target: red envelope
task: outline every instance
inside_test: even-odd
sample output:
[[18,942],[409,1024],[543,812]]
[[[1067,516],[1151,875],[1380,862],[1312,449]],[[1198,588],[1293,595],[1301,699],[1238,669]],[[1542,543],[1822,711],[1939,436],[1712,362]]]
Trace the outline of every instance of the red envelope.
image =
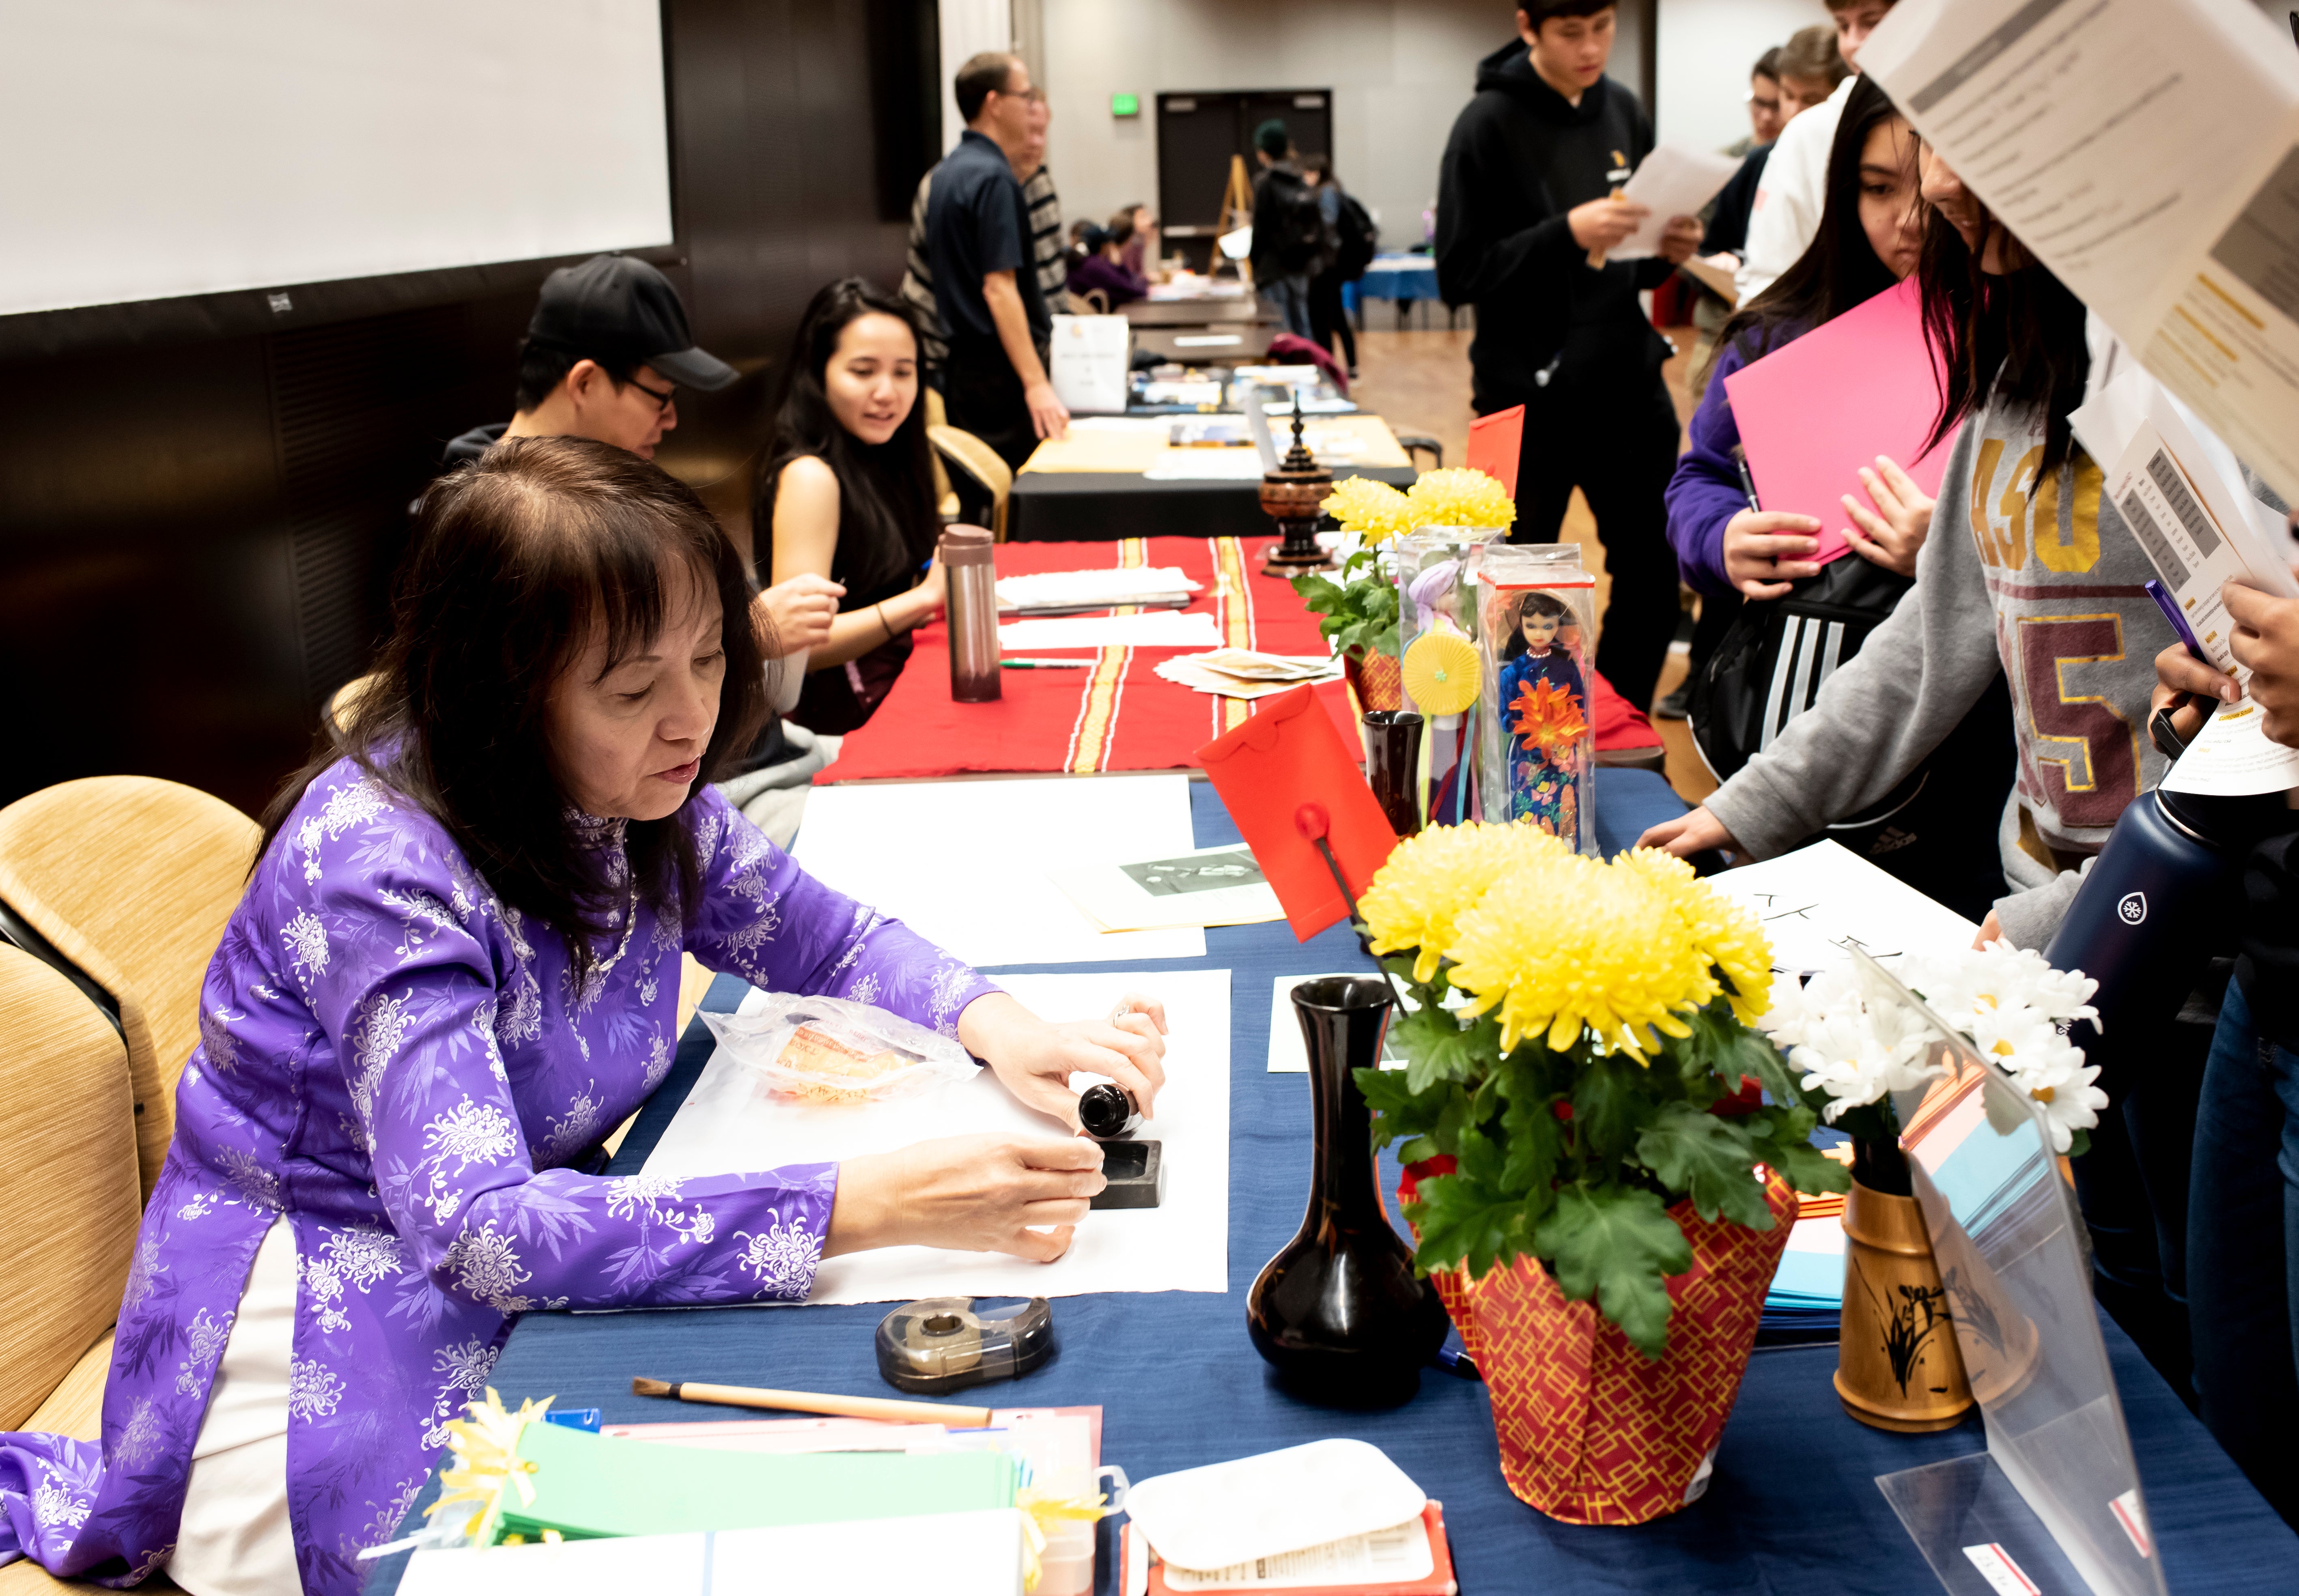
[[1297,825],[1297,811],[1312,803],[1324,810],[1329,843],[1354,895],[1360,895],[1394,848],[1398,839],[1332,719],[1306,685],[1268,699],[1247,723],[1196,750],[1195,758],[1208,774],[1283,907],[1299,940],[1305,940],[1348,916],[1349,911],[1322,853]]
[[1473,420],[1469,432],[1465,464],[1494,477],[1507,495],[1515,496],[1523,426],[1524,406],[1519,405]]

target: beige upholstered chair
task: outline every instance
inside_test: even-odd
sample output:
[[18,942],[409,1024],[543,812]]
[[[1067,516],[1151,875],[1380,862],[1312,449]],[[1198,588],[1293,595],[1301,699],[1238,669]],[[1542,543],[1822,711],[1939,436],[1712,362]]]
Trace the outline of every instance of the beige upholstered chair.
[[332,693],[322,709],[322,727],[331,741],[340,748],[344,738],[355,723],[361,701],[378,680],[379,673],[371,673],[347,682]]
[[[958,499],[938,451],[931,453],[934,501],[938,513],[945,523],[959,518],[961,513]],[[942,394],[929,385],[922,385],[921,393],[930,438],[934,429],[948,426],[946,405]]]
[[[1014,473],[1000,455],[977,435],[949,425],[929,426],[928,435],[938,460],[950,468],[974,488],[976,500],[986,498],[990,508],[986,522],[998,542],[1006,542],[1008,498]],[[963,503],[967,495],[961,490],[955,495]]]
[[[14,947],[0,946],[0,1191],[11,1190],[8,1223],[0,1227],[0,1430],[29,1429],[95,1440],[117,1316],[133,1252],[142,1201],[125,1047],[106,1017],[58,971]],[[0,1570],[0,1593],[76,1588],[21,1561]]]
[[0,810],[0,900],[118,1003],[142,1190],[148,1197],[172,1136],[174,1089],[180,1071],[200,1036],[199,989],[227,921],[240,898],[261,832],[255,823],[226,803],[194,789],[152,777],[120,776],[80,780],[47,788]]

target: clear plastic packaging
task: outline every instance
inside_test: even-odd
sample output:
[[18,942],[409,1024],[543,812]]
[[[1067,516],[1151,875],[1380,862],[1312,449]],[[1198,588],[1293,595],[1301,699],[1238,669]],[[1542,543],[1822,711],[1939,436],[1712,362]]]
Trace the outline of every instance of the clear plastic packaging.
[[830,997],[768,994],[757,1012],[725,1015],[701,1010],[702,1018],[721,1046],[773,1091],[818,1104],[855,1104],[904,1096],[975,1077],[979,1069],[959,1044],[888,1012],[859,1002]]
[[1432,526],[1419,528],[1394,543],[1394,575],[1399,596],[1400,667],[1404,707],[1427,717],[1423,746],[1426,771],[1421,794],[1421,811],[1429,824],[1448,824],[1476,817],[1473,771],[1477,709],[1484,671],[1475,645],[1479,632],[1476,566],[1483,549],[1500,534],[1500,530]]
[[1480,704],[1480,780],[1483,817],[1490,822],[1527,820],[1592,856],[1598,850],[1595,833],[1593,699],[1585,641],[1594,633],[1594,581],[1581,566],[1578,545],[1495,544],[1481,551],[1478,574],[1479,640],[1485,677]]

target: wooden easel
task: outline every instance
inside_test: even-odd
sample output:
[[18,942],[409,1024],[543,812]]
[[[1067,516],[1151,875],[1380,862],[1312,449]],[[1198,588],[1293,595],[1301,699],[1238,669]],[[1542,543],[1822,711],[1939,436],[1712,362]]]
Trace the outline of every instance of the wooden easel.
[[[1252,219],[1253,201],[1251,186],[1243,154],[1233,153],[1229,175],[1217,214],[1219,219],[1216,232],[1215,260],[1209,264],[1216,271],[1225,259],[1219,249],[1218,237],[1241,227],[1250,226]],[[1241,281],[1250,282],[1250,267],[1247,260],[1233,261]]]

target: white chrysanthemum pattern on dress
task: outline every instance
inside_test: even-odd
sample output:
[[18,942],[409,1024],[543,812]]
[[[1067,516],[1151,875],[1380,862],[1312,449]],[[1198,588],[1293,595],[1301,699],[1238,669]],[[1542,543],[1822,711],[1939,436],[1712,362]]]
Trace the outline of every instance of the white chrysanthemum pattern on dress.
[[467,1093],[458,1104],[432,1118],[425,1130],[425,1147],[436,1154],[442,1166],[450,1157],[458,1160],[455,1173],[459,1175],[477,1162],[496,1163],[510,1156],[516,1145],[515,1128],[507,1115],[496,1104],[476,1103]]
[[318,1360],[290,1360],[288,1409],[291,1418],[305,1421],[334,1416],[344,1393],[344,1382]]
[[761,1233],[737,1231],[735,1237],[747,1244],[739,1261],[760,1284],[758,1297],[802,1302],[810,1290],[820,1261],[821,1237],[805,1228],[777,1218]]

